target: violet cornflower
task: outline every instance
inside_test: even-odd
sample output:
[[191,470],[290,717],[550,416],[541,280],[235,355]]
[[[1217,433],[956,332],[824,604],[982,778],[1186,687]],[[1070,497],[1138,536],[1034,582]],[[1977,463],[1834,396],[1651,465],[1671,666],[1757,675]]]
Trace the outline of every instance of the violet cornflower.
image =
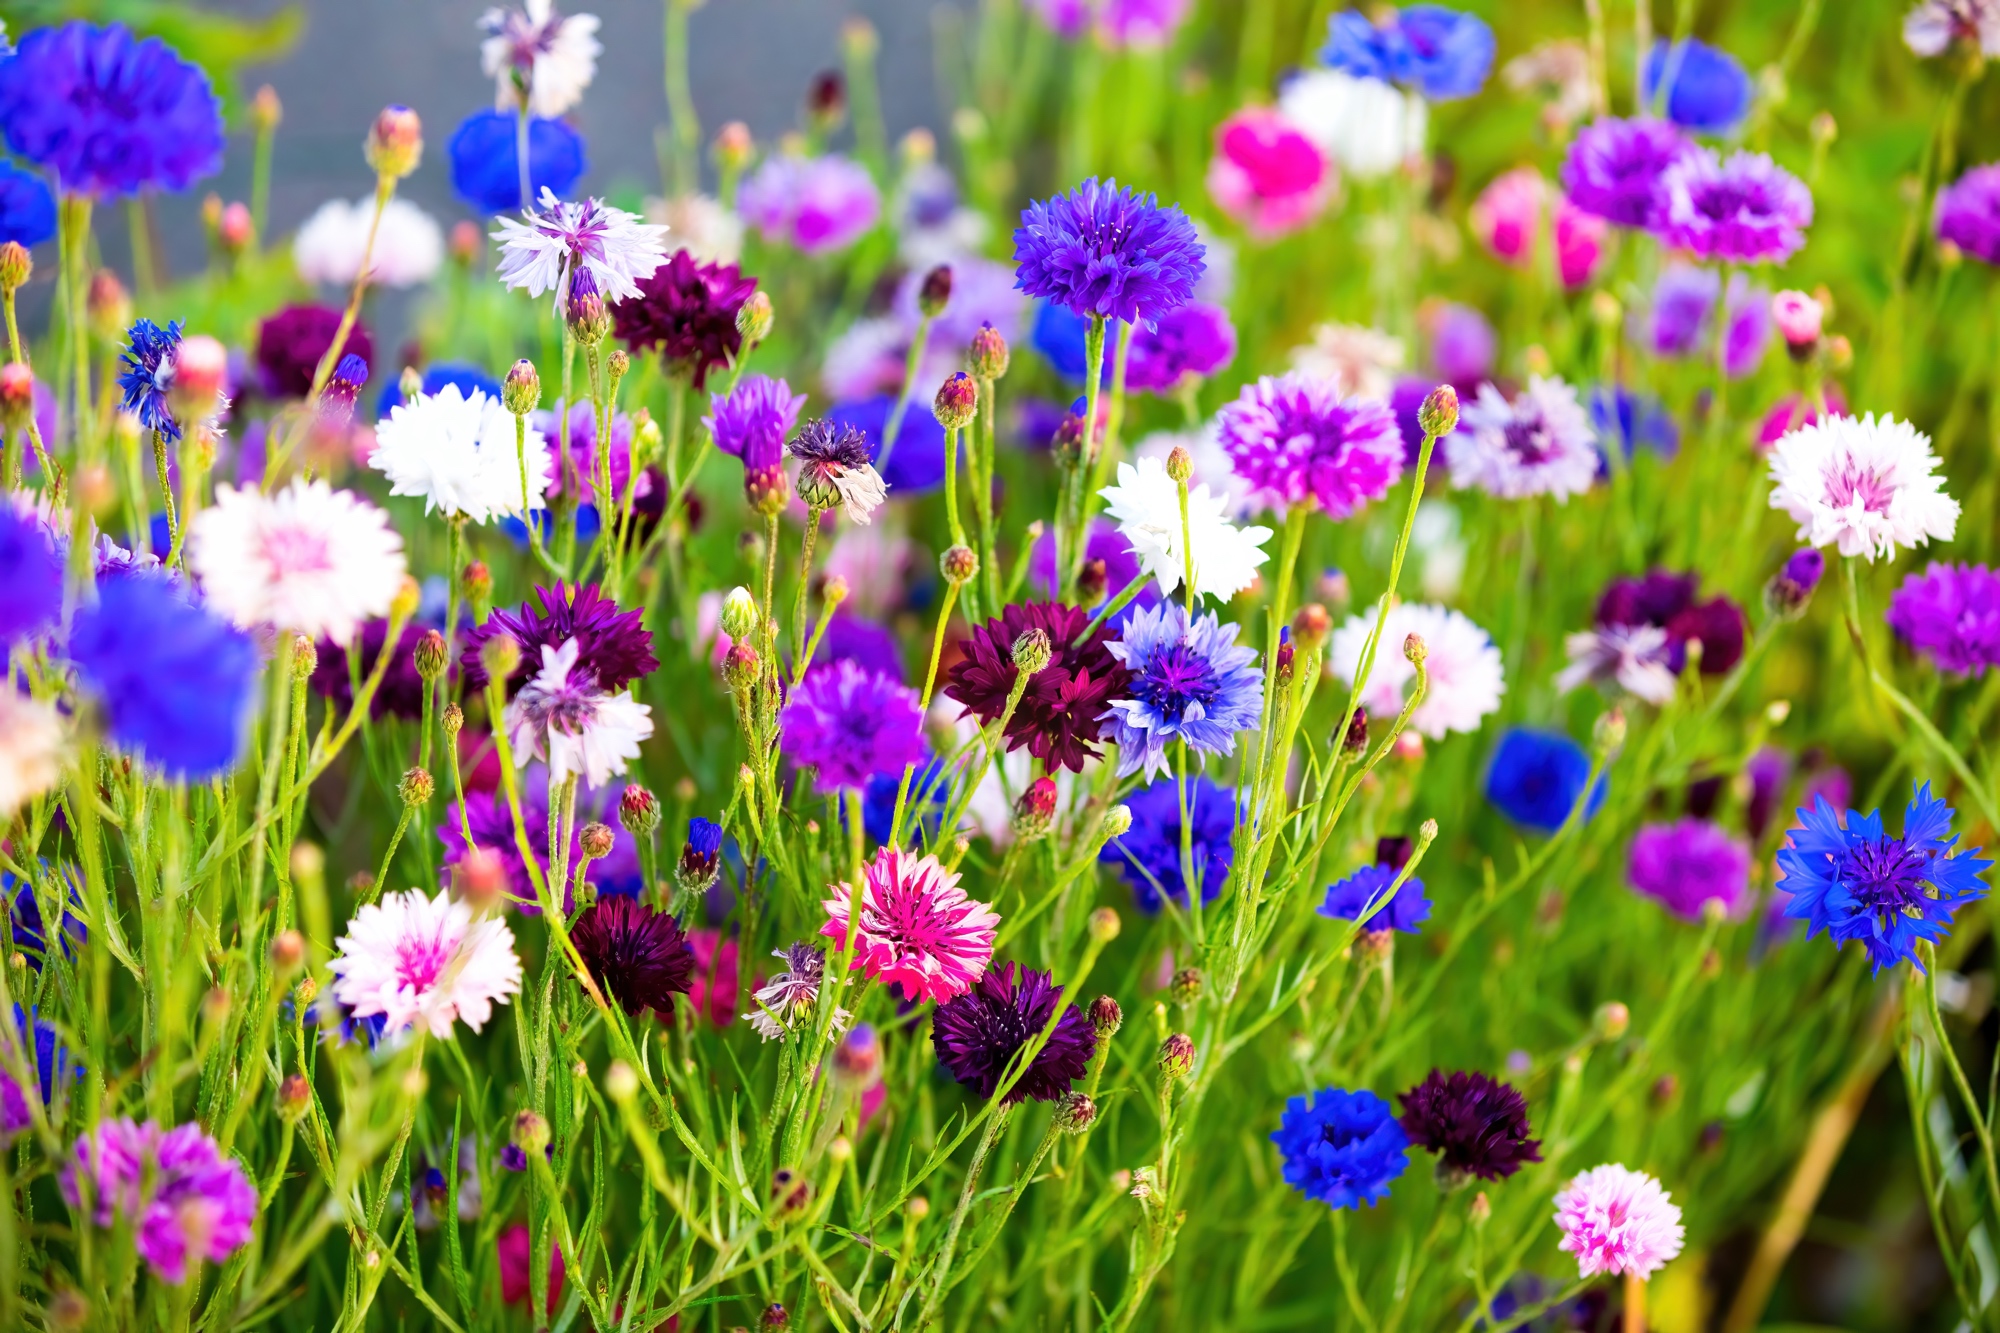
[[1708,148],[1696,148],[1666,169],[1661,181],[1662,201],[1651,227],[1665,243],[1691,251],[1699,258],[1744,264],[1784,262],[1802,247],[1814,214],[1812,195],[1804,183],[1775,164],[1768,155],[1738,150],[1725,160]]
[[1237,335],[1226,309],[1200,301],[1191,301],[1150,324],[1140,324],[1133,330],[1128,355],[1126,385],[1128,391],[1152,392],[1164,396],[1179,392],[1190,380],[1211,377],[1228,366],[1237,352]]
[[784,485],[782,463],[785,440],[795,426],[807,395],[794,395],[786,381],[754,373],[745,377],[726,395],[711,395],[711,412],[703,421],[720,451],[740,459],[744,466],[746,494],[754,497],[768,495]]
[[1561,168],[1560,180],[1573,206],[1620,226],[1639,228],[1650,226],[1662,203],[1661,185],[1664,172],[1689,151],[1690,143],[1672,123],[1660,120],[1604,118],[1579,131]]
[[1635,836],[1628,855],[1627,878],[1633,889],[1688,921],[1700,920],[1709,902],[1718,903],[1724,915],[1734,915],[1746,900],[1751,859],[1748,847],[1739,839],[1703,819],[1683,819],[1671,824],[1648,824]]
[[176,1286],[188,1280],[191,1263],[224,1261],[250,1239],[258,1198],[242,1166],[193,1122],[163,1132],[154,1121],[108,1120],[78,1139],[58,1184],[71,1208],[86,1209],[94,1225],[108,1229],[121,1218],[132,1227],[136,1249],[153,1273]]
[[867,168],[835,153],[811,159],[781,154],[768,159],[738,187],[737,206],[745,221],[771,244],[788,243],[810,256],[845,250],[876,225],[882,210],[881,196]]
[[2000,265],[2000,162],[1973,167],[1938,195],[1935,214],[1935,227],[1938,240],[1951,242],[1964,252],[1990,265]]
[[1971,676],[1983,675],[1987,668],[2000,665],[2000,574],[1984,565],[1931,563],[1922,575],[1910,574],[1894,595],[1885,618],[1898,636],[1940,670]]
[[1030,296],[1049,298],[1078,314],[1128,322],[1153,321],[1190,300],[1205,269],[1205,249],[1187,216],[1176,206],[1159,204],[1156,196],[1119,188],[1115,180],[1091,177],[1073,191],[1029,204],[1014,235],[1017,287]]
[[867,671],[851,660],[810,669],[784,707],[779,718],[784,751],[795,764],[816,769],[820,787],[860,792],[876,774],[899,772],[924,758],[917,693],[889,676]]

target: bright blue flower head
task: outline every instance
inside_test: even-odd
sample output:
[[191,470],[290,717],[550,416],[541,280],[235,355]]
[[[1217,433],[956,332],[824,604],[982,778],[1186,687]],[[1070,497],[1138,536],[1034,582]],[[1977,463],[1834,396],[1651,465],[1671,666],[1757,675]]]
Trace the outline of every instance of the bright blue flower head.
[[1614,445],[1621,446],[1626,459],[1632,458],[1639,449],[1644,448],[1663,457],[1672,457],[1678,448],[1679,429],[1671,414],[1659,399],[1642,391],[1634,391],[1621,384],[1599,384],[1588,392],[1587,407],[1592,427],[1597,433],[1600,450],[1607,450]]
[[1670,121],[1694,131],[1722,135],[1734,129],[1748,113],[1754,92],[1751,78],[1737,60],[1727,52],[1691,38],[1672,48],[1666,40],[1657,41],[1649,54],[1643,73],[1643,103],[1652,108],[1664,82],[1670,80],[1664,112]]
[[1469,97],[1480,90],[1491,70],[1497,44],[1490,26],[1475,16],[1441,6],[1425,4],[1394,11],[1379,27],[1359,11],[1351,10],[1335,15],[1330,22],[1328,43],[1320,51],[1320,60],[1327,66],[1356,76],[1409,86],[1434,102]]
[[227,772],[238,760],[246,744],[258,659],[250,637],[203,609],[189,604],[180,590],[158,576],[136,575],[107,582],[99,590],[99,602],[78,615],[70,650],[84,686],[102,703],[112,741],[177,779],[201,780]]
[[[1553,833],[1564,823],[1583,791],[1591,766],[1586,750],[1564,734],[1520,728],[1508,731],[1501,739],[1486,777],[1486,798],[1517,824]],[[1602,776],[1591,790],[1585,809],[1586,819],[1600,809],[1606,793],[1606,780]]]
[[1317,911],[1319,915],[1333,919],[1356,920],[1371,902],[1378,905],[1363,923],[1364,931],[1395,930],[1415,935],[1430,913],[1433,904],[1425,895],[1423,882],[1412,875],[1391,897],[1385,897],[1399,872],[1392,866],[1371,863],[1329,887],[1323,904]]
[[[1182,825],[1178,782],[1163,779],[1130,795],[1126,803],[1133,819],[1130,830],[1104,847],[1098,860],[1118,867],[1132,888],[1137,908],[1148,915],[1160,912],[1165,897],[1183,907],[1187,906],[1187,885],[1181,868]],[[1194,874],[1201,884],[1204,904],[1215,900],[1232,867],[1235,820],[1234,792],[1198,775],[1189,783],[1187,793]]]
[[17,513],[10,505],[0,505],[0,650],[26,639],[53,623],[61,609],[62,564],[40,524]]
[[1790,896],[1783,914],[1808,923],[1808,938],[1824,928],[1838,945],[1860,939],[1876,971],[1905,959],[1915,964],[1918,941],[1938,942],[1948,934],[1957,908],[1985,897],[1990,888],[1979,877],[1992,864],[1974,849],[1952,856],[1957,840],[1950,830],[1955,811],[1931,793],[1927,782],[1917,789],[1906,811],[1902,837],[1886,836],[1879,812],[1847,812],[1844,821],[1822,796],[1811,810],[1798,810],[1800,825],[1776,859],[1784,877],[1778,883]]
[[[945,441],[944,429],[926,406],[918,403],[906,410],[888,466],[880,473],[893,496],[907,496],[927,492],[943,484]],[[832,406],[826,415],[829,421],[861,432],[866,437],[871,461],[879,460],[884,430],[895,400],[886,394]],[[962,445],[960,467],[965,466]]]
[[1408,1138],[1387,1101],[1371,1092],[1326,1088],[1309,1095],[1295,1095],[1288,1100],[1279,1129],[1270,1136],[1284,1157],[1283,1178],[1305,1196],[1342,1210],[1375,1203],[1387,1196],[1391,1183],[1408,1168]]
[[1030,296],[1054,300],[1078,315],[1094,315],[1126,322],[1150,321],[1188,302],[1205,268],[1205,250],[1188,218],[1178,207],[1159,204],[1156,196],[1119,188],[1114,180],[1091,177],[1070,193],[1031,203],[1021,216],[1022,224],[1014,233],[1017,287]]
[[182,326],[181,321],[173,321],[163,328],[142,317],[129,329],[127,346],[121,351],[121,370],[118,381],[123,393],[122,409],[138,416],[143,426],[172,442],[181,438],[181,427],[173,415],[167,399],[173,384]]
[[[943,759],[934,757],[916,769],[912,776],[907,798],[906,819],[909,826],[922,828],[926,842],[935,847],[950,787],[946,765]],[[863,812],[864,830],[870,839],[885,844],[890,840],[897,797],[902,775],[898,772],[878,774],[871,778],[863,794]]]
[[53,237],[58,229],[54,197],[40,177],[9,162],[0,161],[0,243],[12,241],[27,247],[33,247]]
[[61,190],[99,197],[133,195],[146,188],[177,192],[220,169],[225,140],[220,106],[205,74],[156,37],[140,41],[122,23],[99,27],[81,20],[28,32],[13,58],[0,63],[0,128],[11,151],[54,172]]
[[[469,115],[455,130],[447,146],[453,189],[468,205],[488,215],[518,210],[521,205],[516,114],[487,108]],[[536,117],[529,122],[528,141],[531,184],[536,199],[544,187],[565,198],[589,167],[583,137],[564,121]]]
[[1256,650],[1235,643],[1240,626],[1222,625],[1213,611],[1190,621],[1184,606],[1172,603],[1134,612],[1108,649],[1131,673],[1126,697],[1114,700],[1102,717],[1110,723],[1109,734],[1121,748],[1120,778],[1141,772],[1148,779],[1169,771],[1167,752],[1171,742],[1184,741],[1201,755],[1231,754],[1237,732],[1258,727],[1263,703],[1262,677],[1255,666]]

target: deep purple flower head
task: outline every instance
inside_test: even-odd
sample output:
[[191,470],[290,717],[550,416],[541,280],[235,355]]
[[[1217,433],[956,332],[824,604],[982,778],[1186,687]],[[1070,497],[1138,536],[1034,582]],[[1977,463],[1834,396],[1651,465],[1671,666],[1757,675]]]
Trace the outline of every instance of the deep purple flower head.
[[[581,830],[588,822],[603,822],[613,830],[613,843],[610,855],[590,861],[585,878],[601,896],[635,897],[645,886],[635,839],[615,817],[625,784],[615,781],[596,789],[579,786],[568,860],[572,868],[580,863]],[[514,840],[511,810],[503,790],[465,792],[465,821],[469,823],[475,845],[498,858],[508,878],[507,892],[513,906],[527,915],[540,913],[532,878]],[[524,826],[536,830],[548,828],[550,798],[547,767],[535,761],[521,775],[520,796]],[[437,833],[444,850],[439,884],[449,887],[453,868],[466,860],[467,850],[456,801],[439,821]],[[547,837],[528,839],[545,879],[549,870]],[[569,904],[569,886],[565,886],[564,901]]]
[[656,350],[669,375],[685,376],[696,392],[704,392],[709,372],[728,366],[741,349],[741,336],[736,326],[737,313],[756,289],[756,279],[743,275],[735,264],[700,263],[683,249],[638,282],[639,294],[611,306],[615,335],[634,349]]
[[1745,264],[1784,262],[1802,247],[1814,214],[1812,195],[1803,182],[1779,167],[1765,154],[1737,151],[1724,161],[1711,149],[1696,147],[1667,169],[1662,178],[1662,205],[1651,226],[1665,243],[1690,251],[1698,258]]
[[156,432],[170,442],[181,438],[182,428],[171,410],[169,399],[177,368],[177,359],[182,336],[182,322],[172,321],[164,327],[142,317],[128,330],[126,346],[120,352],[119,386],[122,392],[121,409],[138,417],[144,429]]
[[[1650,109],[1661,110],[1674,123],[1696,132],[1725,135],[1741,122],[1749,110],[1754,91],[1751,78],[1737,60],[1727,52],[1692,38],[1670,45],[1665,39],[1657,40],[1648,54],[1642,77],[1642,103]],[[1664,91],[1664,108],[1658,106]]]
[[156,37],[139,40],[122,23],[99,27],[80,20],[27,32],[13,57],[0,62],[0,127],[11,151],[53,172],[61,190],[100,197],[135,195],[142,190],[179,191],[220,169],[225,144],[221,108],[205,74]]
[[[1592,765],[1588,753],[1567,735],[1516,727],[1502,736],[1485,779],[1486,798],[1516,823],[1549,833],[1561,827],[1583,794]],[[1583,818],[1588,818],[1602,805],[1606,792],[1606,779],[1600,775],[1585,804]]]
[[1526,1164],[1541,1161],[1539,1141],[1529,1137],[1530,1126],[1525,1101],[1516,1089],[1481,1072],[1456,1071],[1448,1076],[1435,1067],[1423,1082],[1397,1098],[1403,1108],[1399,1121],[1413,1144],[1437,1154],[1440,1175],[1473,1176],[1490,1181],[1508,1178]]
[[1364,931],[1398,931],[1415,934],[1430,914],[1432,904],[1425,894],[1424,881],[1412,876],[1391,897],[1387,895],[1400,869],[1383,863],[1362,867],[1346,878],[1330,886],[1317,914],[1331,919],[1358,920],[1372,902],[1376,905],[1361,925]]
[[158,1278],[177,1285],[187,1280],[191,1263],[224,1261],[250,1239],[258,1197],[243,1168],[194,1122],[163,1132],[155,1122],[115,1118],[78,1138],[58,1185],[71,1208],[84,1209],[95,1226],[108,1229],[121,1219],[132,1227],[137,1251]]
[[1355,9],[1331,17],[1328,42],[1318,54],[1323,65],[1359,77],[1406,84],[1435,102],[1471,96],[1482,87],[1491,69],[1497,44],[1490,26],[1475,16],[1437,5],[1420,4],[1389,12],[1379,24]]
[[40,177],[9,162],[0,162],[0,243],[12,241],[31,248],[53,237],[57,229],[57,213],[54,197]]
[[783,751],[796,766],[816,768],[819,787],[859,792],[878,774],[901,772],[906,765],[922,761],[924,754],[917,694],[894,677],[870,672],[851,660],[812,667],[779,714]]
[[1992,864],[1974,849],[1953,855],[1958,842],[1950,827],[1955,812],[1923,784],[1906,809],[1904,835],[1892,838],[1885,833],[1880,813],[1848,810],[1843,819],[1823,796],[1812,808],[1797,811],[1799,826],[1776,856],[1782,876],[1777,887],[1789,896],[1784,915],[1808,922],[1808,938],[1824,929],[1838,945],[1861,940],[1876,972],[1903,960],[1915,963],[1918,941],[1938,942],[1950,931],[1955,911],[1990,891],[1980,876]]
[[[1656,281],[1643,333],[1657,355],[1668,357],[1697,356],[1712,364],[1715,304],[1723,285],[1717,271],[1689,264],[1669,264]],[[1729,279],[1726,311],[1728,324],[1723,369],[1733,379],[1749,375],[1759,367],[1771,341],[1772,329],[1769,292],[1738,272]]]
[[[391,716],[414,720],[422,718],[426,685],[415,665],[414,650],[426,631],[421,624],[406,624],[389,659],[387,670],[371,702],[370,716],[374,719]],[[317,645],[317,662],[308,684],[314,693],[336,705],[343,713],[353,702],[353,684],[346,644],[323,638]],[[362,679],[372,670],[386,640],[388,623],[384,618],[366,622],[361,631],[357,668]]]
[[1897,635],[1941,670],[1977,676],[2000,663],[2000,573],[1980,565],[1931,563],[1922,575],[1910,574],[1892,598],[1886,619]]
[[[1150,916],[1159,913],[1166,898],[1185,908],[1189,899],[1181,860],[1182,830],[1179,783],[1165,777],[1131,794],[1125,801],[1134,821],[1126,833],[1104,845],[1098,860],[1118,868],[1132,890],[1137,908]],[[1188,785],[1187,794],[1194,872],[1202,888],[1203,903],[1214,902],[1227,878],[1233,862],[1233,838],[1237,822],[1234,792],[1199,774]]]
[[1014,235],[1017,287],[1032,297],[1049,298],[1076,313],[1129,322],[1155,321],[1192,299],[1195,285],[1205,271],[1204,248],[1187,216],[1177,207],[1159,205],[1156,196],[1118,188],[1116,181],[1091,177],[1071,192],[1029,204]]
[[[985,724],[995,722],[1004,710],[1019,668],[1014,661],[1014,645],[1027,633],[1038,630],[1047,636],[1051,654],[1047,666],[1032,676],[1004,731],[1009,751],[1025,747],[1051,771],[1061,766],[1080,773],[1085,758],[1095,758],[1108,704],[1125,693],[1129,674],[1108,650],[1109,629],[1101,624],[1085,636],[1090,617],[1082,608],[1049,601],[1006,606],[1000,616],[973,628],[969,636],[959,641],[960,660],[953,665],[943,693]],[[1081,636],[1081,646],[1071,646]]]
[[1784,611],[1797,612],[1803,608],[1812,595],[1824,573],[1825,557],[1816,547],[1803,547],[1790,556],[1767,588],[1767,598]]
[[1169,395],[1177,391],[1188,377],[1210,377],[1226,367],[1233,359],[1237,349],[1236,333],[1226,310],[1200,301],[1193,301],[1159,318],[1154,325],[1141,324],[1134,330],[1128,355],[1126,382],[1128,390]]
[[767,159],[739,187],[736,206],[743,217],[769,244],[788,243],[809,255],[842,251],[875,226],[883,211],[880,193],[868,168],[843,156],[832,154],[810,159],[781,154]]
[[1661,120],[1604,118],[1579,131],[1561,169],[1560,180],[1573,206],[1627,228],[1649,227],[1662,204],[1661,188],[1663,173],[1689,150],[1690,143],[1672,123]]
[[1670,647],[1667,666],[1677,674],[1684,666],[1687,643],[1697,641],[1702,645],[1701,671],[1705,674],[1725,674],[1742,657],[1747,623],[1741,608],[1724,596],[1697,603],[1698,574],[1677,574],[1657,568],[1638,578],[1615,577],[1600,596],[1595,619],[1599,626],[1654,626],[1666,630]]
[[1935,214],[1936,235],[1940,241],[1948,241],[1989,265],[2000,265],[2000,162],[1973,167],[1938,195]]
[[711,411],[702,424],[711,431],[718,450],[741,459],[747,475],[780,467],[784,443],[796,424],[799,413],[806,401],[806,394],[793,395],[787,382],[760,374],[746,375],[728,395],[711,395]]
[[1669,824],[1650,824],[1641,828],[1631,844],[1627,869],[1628,880],[1635,891],[1655,900],[1675,914],[1690,922],[1700,920],[1709,901],[1718,902],[1726,915],[1734,915],[1743,904],[1749,889],[1750,851],[1743,841],[1704,820],[1688,818]]
[[[301,304],[286,307],[262,322],[257,335],[256,361],[263,390],[273,398],[305,398],[310,392],[318,364],[330,348],[344,312],[327,306]],[[356,354],[370,367],[374,366],[372,341],[364,325],[357,321],[348,333],[343,346],[344,353]]]
[[1281,1151],[1285,1181],[1306,1196],[1341,1210],[1366,1204],[1372,1206],[1388,1194],[1391,1183],[1408,1168],[1408,1138],[1387,1102],[1370,1091],[1328,1088],[1288,1098],[1279,1129],[1269,1136]]
[[514,610],[496,608],[485,623],[468,630],[460,663],[469,690],[484,689],[487,679],[480,652],[487,641],[502,634],[511,636],[521,648],[521,660],[510,682],[530,677],[540,669],[542,647],[559,648],[570,638],[578,639],[579,651],[573,674],[589,672],[597,688],[611,693],[658,668],[650,631],[642,627],[643,609],[622,610],[593,583],[568,585],[558,581],[553,589],[536,587],[539,610],[527,601]]
[[63,571],[62,564],[41,524],[18,514],[9,503],[0,503],[0,651],[24,640],[53,624],[61,610]]
[[1217,415],[1218,434],[1238,476],[1254,489],[1254,502],[1273,507],[1310,503],[1334,520],[1346,519],[1369,502],[1381,498],[1400,475],[1403,462],[1402,442],[1389,409],[1381,403],[1355,398],[1342,399],[1331,381],[1295,372],[1279,378],[1265,376],[1249,386]]
[[572,940],[590,973],[630,1016],[648,1008],[671,1015],[674,995],[688,993],[695,971],[695,955],[677,918],[643,904],[636,898],[605,896],[584,910],[569,928]]
[[[526,208],[520,194],[517,113],[488,107],[472,113],[460,123],[446,145],[453,191],[474,210],[488,216]],[[565,199],[588,168],[584,137],[565,120],[534,117],[529,120],[528,141],[531,199],[539,199],[544,188]]]
[[1494,327],[1481,310],[1461,303],[1444,301],[1426,307],[1420,316],[1426,328],[1431,368],[1438,378],[1454,385],[1463,397],[1475,393],[1479,384],[1490,377],[1497,357],[1497,339]]
[[[1009,963],[989,967],[971,990],[939,1005],[932,1020],[934,1046],[942,1064],[959,1083],[973,1089],[983,1100],[993,1097],[1011,1059],[1047,1025],[1062,1001],[1062,987],[1053,984],[1052,973]],[[1096,1047],[1096,1032],[1086,1016],[1073,1005],[1065,1006],[1045,1045],[1003,1098],[1002,1105],[1015,1105],[1027,1098],[1048,1102],[1062,1096],[1087,1069]]]

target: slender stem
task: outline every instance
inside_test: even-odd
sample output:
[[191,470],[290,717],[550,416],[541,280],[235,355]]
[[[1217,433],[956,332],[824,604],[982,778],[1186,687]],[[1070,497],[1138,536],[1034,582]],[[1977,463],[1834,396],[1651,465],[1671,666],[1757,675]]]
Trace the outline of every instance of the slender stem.
[[921,314],[906,360],[902,385],[890,414],[883,427],[882,446],[875,464],[879,471],[886,471],[899,438],[902,424],[916,390],[917,379],[928,343],[933,317],[928,314]]
[[1938,967],[1933,946],[1927,941],[1919,941],[1912,967],[1921,973],[1926,1011],[1945,1064],[1970,1118],[1979,1148],[1989,1196],[1996,1213],[2000,1213],[2000,1164],[1996,1164],[1994,1139],[1987,1116],[1981,1109],[1944,1025],[1938,1001],[1937,978]]

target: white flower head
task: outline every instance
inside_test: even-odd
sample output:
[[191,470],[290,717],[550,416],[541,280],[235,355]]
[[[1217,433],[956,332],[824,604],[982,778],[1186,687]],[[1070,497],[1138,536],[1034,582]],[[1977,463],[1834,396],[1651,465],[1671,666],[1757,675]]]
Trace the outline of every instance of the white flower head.
[[497,273],[507,288],[525,288],[532,298],[553,291],[558,315],[568,288],[567,279],[580,268],[590,273],[607,306],[639,294],[638,280],[649,276],[665,261],[664,240],[667,230],[593,198],[577,203],[563,203],[544,185],[538,208],[525,211],[526,222],[501,217],[492,238],[502,246]]
[[1220,440],[1215,424],[1212,418],[1197,430],[1181,431],[1154,431],[1138,441],[1134,448],[1135,459],[1154,459],[1164,465],[1176,446],[1187,449],[1191,460],[1190,486],[1206,486],[1211,494],[1222,498],[1225,514],[1235,522],[1250,516],[1254,509],[1252,489],[1235,472],[1233,462]]
[[1902,34],[1907,47],[1918,56],[1931,57],[1943,54],[1953,42],[1961,39],[1974,43],[1986,57],[2000,57],[2000,0],[1922,0],[1905,17]]
[[1427,127],[1427,107],[1421,96],[1407,94],[1384,82],[1332,70],[1316,69],[1295,74],[1280,90],[1279,105],[1284,114],[1353,176],[1363,178],[1384,176],[1424,149]]
[[595,36],[600,19],[588,13],[564,17],[555,11],[552,0],[525,0],[525,10],[488,9],[480,20],[482,66],[485,73],[496,80],[496,108],[507,111],[519,106],[517,75],[527,83],[529,113],[544,118],[560,116],[577,104],[593,79],[602,46]]
[[653,729],[649,706],[633,701],[629,688],[612,695],[598,689],[590,671],[575,668],[581,645],[572,636],[559,647],[541,645],[542,668],[524,685],[506,711],[505,722],[512,735],[517,765],[525,767],[531,758],[544,758],[548,764],[551,785],[558,785],[569,776],[579,776],[587,787],[600,788],[612,777],[623,773]]
[[1401,339],[1372,328],[1338,323],[1323,323],[1312,328],[1312,343],[1294,348],[1289,356],[1295,371],[1333,381],[1341,394],[1379,402],[1388,402],[1392,386],[1391,374],[1405,365],[1405,348]]
[[52,706],[20,695],[11,689],[0,691],[0,825],[11,818],[22,806],[53,787],[61,776],[64,733],[60,716]]
[[[300,278],[309,283],[345,286],[352,284],[360,273],[374,215],[374,199],[364,199],[351,203],[337,199],[326,202],[308,218],[296,234],[293,246],[294,263]],[[392,198],[384,208],[369,263],[371,286],[412,287],[428,282],[442,266],[445,252],[444,234],[439,224],[419,207],[401,198]]]
[[675,250],[685,250],[697,263],[736,264],[741,257],[745,228],[741,218],[728,206],[712,196],[696,193],[669,198],[651,197],[645,201],[645,218],[648,223],[664,226],[673,238]]
[[469,397],[450,384],[436,394],[424,395],[398,406],[376,427],[376,445],[368,466],[390,478],[392,495],[422,497],[428,513],[434,510],[484,523],[497,516],[520,516],[541,506],[553,471],[548,440],[531,424],[525,430],[526,490],[522,484],[522,451],[517,451],[516,420],[499,399],[475,389]]
[[1500,499],[1517,499],[1547,493],[1560,502],[1591,489],[1597,478],[1600,461],[1596,434],[1573,386],[1560,379],[1531,376],[1528,385],[1511,402],[1491,383],[1481,384],[1476,400],[1463,406],[1458,429],[1440,440],[1454,488],[1476,487]]
[[1772,508],[1784,510],[1799,526],[1797,537],[1815,547],[1834,545],[1842,556],[1889,557],[1932,540],[1950,541],[1961,506],[1945,493],[1929,438],[1904,420],[1871,414],[1859,420],[1846,416],[1831,417],[1788,433],[1771,449]]
[[1600,625],[1592,630],[1569,634],[1564,641],[1569,664],[1556,678],[1557,687],[1565,694],[1587,683],[1614,683],[1629,694],[1660,707],[1672,701],[1677,680],[1669,665],[1670,642],[1666,629],[1653,625]]
[[346,643],[365,620],[386,614],[408,571],[403,544],[382,510],[350,491],[335,491],[324,481],[299,479],[272,495],[224,484],[217,487],[215,505],[201,511],[190,526],[187,557],[208,605],[243,628],[265,626]]
[[[1159,457],[1141,457],[1137,464],[1120,463],[1116,483],[1101,490],[1107,509],[1145,572],[1157,578],[1163,595],[1170,596],[1183,585],[1188,547],[1184,544],[1178,486]],[[1192,548],[1196,596],[1228,600],[1256,580],[1258,568],[1270,558],[1263,548],[1273,531],[1263,526],[1236,527],[1226,516],[1227,501],[1201,484],[1189,486],[1186,536]]]
[[[1402,650],[1408,635],[1420,635],[1427,648],[1428,693],[1411,717],[1410,725],[1430,739],[1440,740],[1449,732],[1475,732],[1485,717],[1497,709],[1505,687],[1501,653],[1484,630],[1460,612],[1437,605],[1400,603],[1390,609],[1368,679],[1359,701],[1372,717],[1393,717],[1401,711],[1417,671]],[[1353,616],[1332,636],[1328,661],[1333,674],[1352,685],[1378,608]]]
[[509,927],[497,916],[475,920],[470,908],[441,889],[434,899],[412,890],[387,894],[380,902],[363,906],[349,923],[347,934],[335,942],[341,953],[331,963],[334,1000],[358,1018],[384,1017],[386,1036],[422,1024],[435,1037],[448,1038],[457,1019],[477,1033],[491,1016],[494,1005],[519,992],[523,974]]

